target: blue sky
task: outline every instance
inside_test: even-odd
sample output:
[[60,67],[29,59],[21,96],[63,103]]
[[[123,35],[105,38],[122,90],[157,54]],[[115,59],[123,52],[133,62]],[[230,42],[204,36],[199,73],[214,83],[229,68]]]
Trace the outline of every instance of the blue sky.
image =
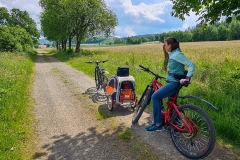
[[[180,19],[172,17],[170,14],[172,10],[172,3],[167,0],[105,0],[106,4],[107,4],[108,8],[115,12],[118,18],[118,25],[115,29],[115,36],[123,37],[130,36],[150,34],[154,34],[166,32],[171,31],[185,30],[189,27],[194,27],[197,23],[197,17],[191,12],[190,17],[186,17],[186,21],[181,21]],[[38,16],[41,12],[41,8],[38,4],[38,0],[0,0],[0,7],[5,7],[9,10],[13,8],[17,8],[21,10],[26,10],[29,14],[32,19],[35,20],[38,25],[37,26],[40,30],[39,20]]]

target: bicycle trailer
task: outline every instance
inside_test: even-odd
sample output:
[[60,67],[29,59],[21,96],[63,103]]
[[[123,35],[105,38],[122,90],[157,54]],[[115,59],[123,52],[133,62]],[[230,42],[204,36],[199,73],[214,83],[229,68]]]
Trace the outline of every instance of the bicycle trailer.
[[106,90],[107,102],[108,108],[111,112],[114,106],[119,106],[122,104],[126,103],[130,103],[130,105],[132,108],[135,104],[137,100],[136,95],[136,91],[135,86],[136,88],[135,80],[133,76],[129,75],[129,71],[128,67],[119,67],[117,73],[117,75],[112,76],[109,80],[107,84]]

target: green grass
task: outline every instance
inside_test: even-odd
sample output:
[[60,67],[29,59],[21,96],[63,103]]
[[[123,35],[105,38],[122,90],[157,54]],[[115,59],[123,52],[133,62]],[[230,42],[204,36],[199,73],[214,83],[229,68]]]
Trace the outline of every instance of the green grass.
[[32,80],[34,61],[36,57],[36,53],[16,53],[18,54],[10,53],[0,53],[0,74],[1,72],[0,81],[0,159],[8,160],[17,159],[30,159],[32,152],[33,147],[35,147],[31,145],[35,143],[32,142],[34,134],[32,135],[34,129],[33,124],[34,123],[31,105],[31,90]]
[[140,159],[155,160],[157,159],[157,155],[154,151],[150,145],[150,144],[145,143],[141,141],[141,139],[133,134],[130,128],[125,128],[124,126],[123,131],[119,132],[118,135],[120,138],[120,139],[124,141],[124,145],[127,149],[126,153],[124,154],[131,154],[129,155],[135,154],[133,155],[137,158],[135,159]]
[[[192,103],[200,106],[206,110],[213,120],[217,133],[217,141],[229,147],[235,149],[240,153],[240,127],[239,122],[240,106],[239,108],[240,100],[240,51],[239,41],[228,41],[224,42],[215,42],[181,43],[180,46],[183,51],[196,65],[195,73],[190,86],[181,90],[180,95],[193,95],[204,99],[210,102],[219,109],[217,111],[210,109],[206,104],[193,99],[179,100],[180,104]],[[164,76],[167,74],[162,69],[163,59],[162,44],[143,44],[145,45],[126,46],[104,47],[83,49],[80,53],[66,54],[63,52],[52,51],[51,53],[60,60],[70,65],[75,68],[84,72],[94,78],[94,65],[85,63],[86,61],[103,60],[110,60],[106,63],[100,65],[110,73],[109,77],[115,74],[119,66],[128,66],[130,69],[130,74],[135,77],[137,94],[139,98],[145,87],[152,80],[153,76],[140,70],[139,64],[150,68],[154,72]]]
[[131,128],[126,128],[125,131],[119,132],[119,134],[118,134],[120,138],[127,141],[131,140],[131,139],[133,135],[133,134],[130,129]]
[[97,120],[105,119],[113,117],[113,114],[107,110],[103,109],[104,108],[99,108],[99,109],[96,116],[97,118]]

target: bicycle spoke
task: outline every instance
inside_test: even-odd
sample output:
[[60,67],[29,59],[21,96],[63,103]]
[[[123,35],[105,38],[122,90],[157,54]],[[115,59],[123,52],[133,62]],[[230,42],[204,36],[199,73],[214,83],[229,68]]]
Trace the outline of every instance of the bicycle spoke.
[[[209,117],[203,110],[196,106],[192,105],[185,105],[185,108],[184,106],[179,108],[182,114],[184,120],[186,120],[188,125],[192,127],[193,131],[191,134],[189,131],[183,132],[179,132],[175,129],[172,128],[170,133],[174,144],[179,151],[184,155],[189,158],[202,158],[206,156],[212,151],[215,141],[215,130],[211,120]],[[180,128],[184,128],[183,123],[177,115],[176,111],[171,119],[171,121],[175,123],[174,124]]]

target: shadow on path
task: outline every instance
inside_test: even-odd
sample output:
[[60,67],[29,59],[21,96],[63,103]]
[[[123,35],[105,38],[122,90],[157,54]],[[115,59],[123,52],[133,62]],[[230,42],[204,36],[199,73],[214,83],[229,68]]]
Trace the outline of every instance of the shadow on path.
[[95,127],[89,128],[87,132],[91,133],[81,132],[73,137],[66,134],[60,135],[56,135],[51,138],[54,141],[44,144],[42,147],[45,152],[38,153],[40,152],[35,153],[33,159],[46,159],[50,160],[61,159],[114,159],[129,159],[136,158],[137,153],[129,153],[132,155],[127,155],[124,146],[120,146],[116,145],[120,139],[116,136],[120,132],[124,130],[121,124],[115,131],[111,133],[111,131],[107,129],[100,133],[99,134]]

